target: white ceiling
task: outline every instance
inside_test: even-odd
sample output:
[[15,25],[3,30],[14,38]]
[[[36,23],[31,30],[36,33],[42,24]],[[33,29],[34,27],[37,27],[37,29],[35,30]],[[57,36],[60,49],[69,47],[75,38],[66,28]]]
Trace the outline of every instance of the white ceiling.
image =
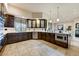
[[[45,17],[49,17],[49,19],[51,15],[51,19],[56,19],[57,17],[57,6],[61,7],[59,9],[59,17],[61,21],[65,21],[72,20],[75,18],[79,17],[79,4],[77,3],[11,3],[11,5],[13,5],[22,9],[27,10],[31,12],[42,12],[48,15]],[[50,15],[50,11],[51,9],[51,13]]]

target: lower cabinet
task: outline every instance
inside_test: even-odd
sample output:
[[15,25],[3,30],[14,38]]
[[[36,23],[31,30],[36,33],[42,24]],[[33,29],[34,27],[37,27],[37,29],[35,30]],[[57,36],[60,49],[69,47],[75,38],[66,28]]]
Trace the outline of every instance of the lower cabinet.
[[41,39],[41,32],[38,32],[38,39]]
[[40,32],[38,32],[38,39],[44,40],[48,42],[55,43],[55,35],[56,34],[52,33]]
[[27,35],[27,39],[29,39],[27,40],[32,39],[32,32],[28,32]]
[[50,35],[50,41],[51,43],[55,43],[55,35],[56,34],[52,33]]
[[41,38],[42,40],[46,40],[46,33],[45,32],[41,32]]
[[49,42],[50,42],[50,33],[46,33],[46,41]]
[[68,48],[68,43],[66,43],[55,40],[55,33],[50,33],[42,32],[38,32],[38,39],[44,40],[51,43],[61,46],[61,47]]
[[56,41],[56,43],[55,44],[65,48],[68,48],[68,43],[60,42],[61,41]]
[[[5,44],[10,44],[22,41],[33,39],[32,34],[32,32],[25,32],[23,33],[8,33],[5,38]],[[68,48],[68,43],[66,43],[55,40],[55,33],[51,33],[43,32],[38,32],[38,39],[47,41],[48,42],[58,45],[65,48]],[[68,39],[67,38],[67,40],[68,40]]]
[[6,33],[6,44],[10,44],[16,42],[17,42],[17,38],[16,34],[12,33],[8,33],[7,35]]
[[46,33],[46,41],[53,43],[55,43],[55,34],[53,33]]
[[9,44],[18,42],[27,40],[32,39],[32,33],[31,32],[28,32],[24,33],[8,33],[6,36],[6,40],[5,38],[6,42],[5,44]]

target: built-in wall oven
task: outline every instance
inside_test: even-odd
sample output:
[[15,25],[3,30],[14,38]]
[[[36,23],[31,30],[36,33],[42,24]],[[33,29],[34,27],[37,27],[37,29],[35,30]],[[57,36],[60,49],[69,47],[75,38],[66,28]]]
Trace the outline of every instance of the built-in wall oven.
[[62,34],[56,33],[55,36],[55,40],[66,43],[68,42],[68,36],[66,34]]

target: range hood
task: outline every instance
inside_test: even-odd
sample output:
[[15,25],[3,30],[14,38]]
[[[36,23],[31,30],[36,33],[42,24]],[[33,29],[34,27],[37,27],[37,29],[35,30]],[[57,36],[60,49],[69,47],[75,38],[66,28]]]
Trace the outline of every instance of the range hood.
[[42,18],[42,12],[33,12],[32,14],[32,18]]

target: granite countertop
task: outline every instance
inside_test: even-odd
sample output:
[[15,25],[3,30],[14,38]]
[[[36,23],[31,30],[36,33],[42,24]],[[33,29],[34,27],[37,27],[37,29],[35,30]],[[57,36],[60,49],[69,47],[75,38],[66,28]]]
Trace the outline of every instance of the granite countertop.
[[[47,31],[43,30],[27,30],[23,32],[43,32],[49,33],[62,34],[70,34],[67,32],[60,33],[56,31],[57,32],[51,31],[45,30]],[[4,33],[2,34],[6,35],[8,33],[22,33],[22,32],[18,32],[13,28],[6,28],[6,26],[4,29]],[[5,30],[6,29],[8,30]]]
[[[69,33],[59,33],[55,32],[43,31],[25,31],[28,32],[43,32],[50,33],[61,34],[65,34],[69,35]],[[21,32],[5,32],[2,34],[6,35],[8,33],[23,33]]]

